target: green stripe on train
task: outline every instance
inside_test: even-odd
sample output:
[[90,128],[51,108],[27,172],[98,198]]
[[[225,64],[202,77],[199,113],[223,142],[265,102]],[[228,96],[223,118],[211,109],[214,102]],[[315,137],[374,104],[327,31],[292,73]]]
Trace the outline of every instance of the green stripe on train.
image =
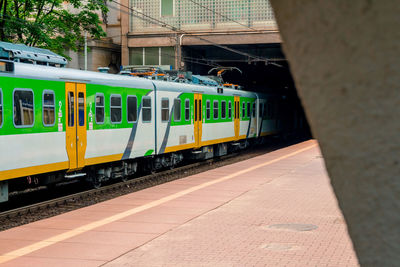
[[[0,77],[0,87],[3,97],[3,124],[0,130],[0,135],[8,135],[25,134],[59,132],[58,124],[62,122],[63,128],[65,132],[65,120],[66,116],[65,101],[65,81],[53,81],[34,79],[28,79],[9,77]],[[126,118],[127,114],[126,109],[126,99],[128,95],[135,95],[138,100],[137,106],[139,107],[143,96],[152,90],[146,89],[140,89],[91,84],[86,84],[87,104],[87,129],[89,129],[89,122],[93,122],[93,130],[106,129],[127,128],[131,128],[134,123],[128,123]],[[32,127],[20,128],[15,128],[13,118],[13,93],[14,89],[32,89],[34,93],[34,124]],[[55,97],[55,122],[54,126],[43,126],[42,100],[43,90],[49,90],[54,91]],[[120,94],[122,99],[122,122],[118,124],[112,124],[110,120],[110,96],[113,94]],[[96,93],[103,93],[105,98],[105,119],[103,124],[97,124],[95,121],[95,97]]]

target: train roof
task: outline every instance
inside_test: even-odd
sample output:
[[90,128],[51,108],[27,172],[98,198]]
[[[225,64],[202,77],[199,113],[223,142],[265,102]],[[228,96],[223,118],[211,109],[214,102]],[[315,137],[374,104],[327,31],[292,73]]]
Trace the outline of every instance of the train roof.
[[256,94],[252,92],[237,90],[226,88],[219,86],[210,86],[194,84],[186,83],[178,83],[165,81],[161,81],[155,80],[154,83],[158,90],[163,91],[188,92],[194,92],[211,94],[218,95],[233,96],[252,97],[256,97]]
[[[154,90],[154,86],[156,86],[157,90],[164,91],[191,92],[195,92],[219,95],[232,96],[253,97],[257,97],[257,94],[252,92],[232,89],[216,86],[211,86],[192,84],[181,83],[165,81],[153,80],[142,78],[121,75],[111,74],[89,71],[85,71],[67,68],[59,68],[15,62],[14,65],[14,71],[6,74],[8,76],[13,76],[34,79],[39,79],[57,81],[67,81],[81,83],[105,85],[119,87],[137,88]],[[0,75],[4,75],[1,71]]]
[[49,64],[59,64],[64,67],[67,63],[67,60],[63,57],[47,49],[38,48],[34,47],[30,47],[23,44],[16,44],[5,42],[0,42],[0,58],[12,59],[18,62],[21,60],[31,60],[37,62],[43,62]]
[[89,71],[85,71],[68,68],[60,68],[37,65],[34,65],[22,63],[14,63],[14,76],[35,79],[40,79],[56,81],[67,81],[81,83],[105,85],[111,86],[147,89],[154,89],[152,81],[144,79],[119,75]]

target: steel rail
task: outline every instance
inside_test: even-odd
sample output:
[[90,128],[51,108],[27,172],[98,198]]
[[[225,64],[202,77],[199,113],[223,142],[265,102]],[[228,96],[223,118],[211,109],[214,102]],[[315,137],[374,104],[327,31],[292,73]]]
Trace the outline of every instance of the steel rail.
[[[186,174],[184,172],[197,167],[209,165],[215,162],[220,162],[229,159],[238,155],[240,153],[232,153],[224,156],[186,165],[169,170],[134,178],[129,180],[116,183],[104,186],[97,189],[92,189],[61,197],[22,207],[21,207],[6,211],[0,213],[0,220],[8,219],[43,211],[50,208],[62,206],[66,206],[73,201],[82,200],[87,197],[110,193],[124,187],[136,186],[148,182],[154,182],[156,183],[142,188],[138,188],[138,190],[131,190],[134,192],[157,185],[182,178],[179,174]],[[164,180],[163,178],[174,175],[177,177]]]

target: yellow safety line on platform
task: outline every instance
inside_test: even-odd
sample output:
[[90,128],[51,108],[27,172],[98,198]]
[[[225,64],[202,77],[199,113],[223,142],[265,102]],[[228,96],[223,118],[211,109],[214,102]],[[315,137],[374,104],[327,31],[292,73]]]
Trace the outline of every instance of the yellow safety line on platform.
[[0,264],[4,263],[9,261],[26,255],[38,250],[68,239],[78,235],[113,222],[123,219],[127,217],[160,205],[206,187],[228,180],[243,174],[285,159],[308,150],[317,146],[316,144],[304,148],[272,160],[268,161],[229,175],[183,190],[174,194],[132,209],[86,225],[77,228],[30,245],[4,254],[0,258]]

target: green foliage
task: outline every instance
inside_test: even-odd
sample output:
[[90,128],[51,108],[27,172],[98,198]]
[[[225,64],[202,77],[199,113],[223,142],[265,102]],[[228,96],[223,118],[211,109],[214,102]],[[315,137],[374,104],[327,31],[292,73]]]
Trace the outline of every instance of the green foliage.
[[29,46],[34,46],[49,49],[59,54],[64,55],[65,50],[70,49],[77,51],[84,40],[83,33],[88,31],[88,36],[95,39],[105,36],[105,33],[101,27],[101,22],[98,14],[105,14],[108,10],[106,4],[107,0],[87,0],[83,1],[73,0],[66,1],[58,0],[0,0],[0,41],[23,43]]

